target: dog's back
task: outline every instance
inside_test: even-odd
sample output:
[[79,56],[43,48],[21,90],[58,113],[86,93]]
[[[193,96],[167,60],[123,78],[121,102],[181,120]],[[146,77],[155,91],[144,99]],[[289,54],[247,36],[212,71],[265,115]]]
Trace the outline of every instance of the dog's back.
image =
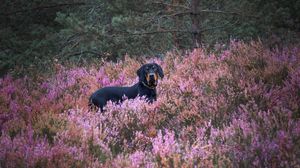
[[89,104],[90,106],[94,105],[98,107],[103,111],[103,107],[105,106],[108,101],[113,101],[111,102],[118,103],[123,101],[124,96],[129,99],[134,98],[138,95],[138,90],[136,85],[135,85],[131,87],[105,87],[100,89],[93,93],[89,99]]

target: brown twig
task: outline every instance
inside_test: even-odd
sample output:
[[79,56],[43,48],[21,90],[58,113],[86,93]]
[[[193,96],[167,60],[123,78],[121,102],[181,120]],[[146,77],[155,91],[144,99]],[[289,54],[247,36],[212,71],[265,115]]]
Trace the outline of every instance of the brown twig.
[[186,6],[182,5],[178,5],[172,4],[161,2],[155,1],[157,2],[152,2],[153,4],[157,4],[167,6],[180,8],[187,9],[189,10],[190,8]]
[[129,33],[127,32],[128,35],[144,35],[159,34],[179,32],[188,33],[202,33],[206,31],[210,31],[216,29],[221,29],[227,27],[229,25],[233,25],[237,23],[237,21],[236,21],[233,23],[227,22],[226,24],[219,26],[211,27],[207,28],[203,28],[198,31],[186,30],[173,29],[169,30],[160,30],[145,32],[133,33]]
[[171,17],[183,15],[199,15],[203,13],[208,13],[223,14],[227,14],[234,15],[243,16],[255,18],[259,18],[258,16],[250,15],[246,15],[236,12],[221,11],[219,10],[202,10],[198,12],[193,12],[189,10],[190,11],[185,11],[177,12],[172,14],[166,15],[161,16],[164,17]]
[[87,4],[83,2],[79,2],[77,3],[70,3],[58,4],[46,6],[41,6],[35,7],[28,9],[17,10],[12,12],[5,13],[1,13],[0,15],[8,16],[13,15],[20,13],[29,12],[27,11],[41,10],[53,8],[65,7],[70,6],[78,6],[87,5]]

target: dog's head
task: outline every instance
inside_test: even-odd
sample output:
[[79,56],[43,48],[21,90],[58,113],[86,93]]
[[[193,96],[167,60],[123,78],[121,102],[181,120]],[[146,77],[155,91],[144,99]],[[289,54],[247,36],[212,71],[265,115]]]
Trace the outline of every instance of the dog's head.
[[137,70],[137,74],[139,78],[139,81],[142,82],[148,86],[152,88],[156,87],[158,82],[158,77],[159,77],[163,78],[164,76],[163,70],[162,69],[158,64],[154,63],[148,63],[150,64],[145,64],[142,66]]

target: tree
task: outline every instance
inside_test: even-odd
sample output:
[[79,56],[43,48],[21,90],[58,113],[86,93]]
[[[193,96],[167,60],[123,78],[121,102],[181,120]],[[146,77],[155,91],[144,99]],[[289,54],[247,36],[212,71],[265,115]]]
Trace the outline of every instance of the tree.
[[84,3],[77,2],[50,0],[34,0],[29,2],[21,0],[15,0],[13,1],[5,1],[1,3],[0,10],[0,72],[7,71],[10,69],[18,67],[20,69],[31,67],[35,65],[40,65],[41,69],[48,69],[50,60],[53,55],[55,55],[58,47],[56,44],[56,33],[61,27],[55,20],[57,11],[65,12],[69,8],[76,8]]
[[123,56],[127,53],[132,56],[149,55],[158,55],[175,48],[181,50],[191,49],[203,45],[213,45],[217,43],[226,43],[231,39],[252,40],[257,38],[266,39],[275,35],[280,39],[276,43],[272,42],[271,45],[282,43],[298,42],[300,26],[299,19],[300,3],[296,0],[285,1],[281,0],[238,0],[234,1],[216,0],[207,1],[201,0],[139,0],[135,1],[129,0],[112,0],[108,1],[100,0],[65,0],[61,1],[55,0],[48,1],[42,0],[35,0],[30,2],[16,1],[5,1],[0,7],[0,67],[29,67],[33,65],[44,70],[55,58],[62,62],[67,61],[82,63],[95,59],[102,58],[114,60]]

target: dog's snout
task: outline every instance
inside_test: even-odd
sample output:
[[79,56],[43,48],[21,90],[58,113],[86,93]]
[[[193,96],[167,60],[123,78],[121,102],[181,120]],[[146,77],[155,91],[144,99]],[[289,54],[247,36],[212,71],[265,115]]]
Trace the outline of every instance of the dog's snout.
[[149,76],[151,80],[157,80],[156,74],[154,73],[150,73]]
[[149,75],[150,77],[154,77],[155,75],[155,73],[150,73]]

